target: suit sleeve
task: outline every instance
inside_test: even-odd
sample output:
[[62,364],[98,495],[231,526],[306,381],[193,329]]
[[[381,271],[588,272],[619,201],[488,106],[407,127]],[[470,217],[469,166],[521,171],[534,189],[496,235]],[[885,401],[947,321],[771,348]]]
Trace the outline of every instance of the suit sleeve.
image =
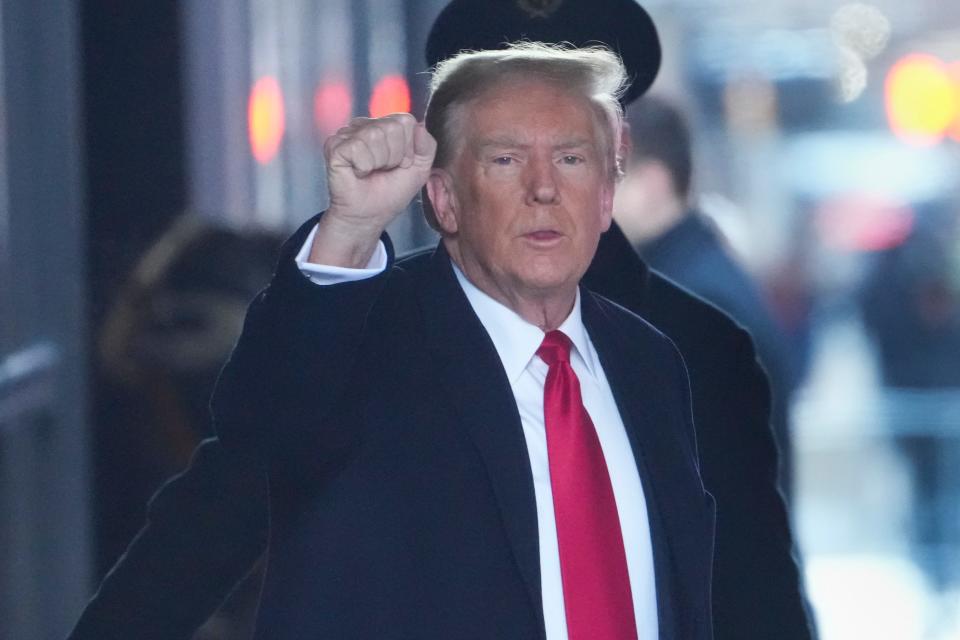
[[216,439],[201,442],[187,470],[167,482],[149,502],[147,522],[102,582],[70,635],[68,640],[108,640],[132,638],[174,640],[191,638],[194,631],[214,613],[236,584],[250,569],[266,548],[268,523],[267,486],[265,475],[250,460],[222,448]]
[[248,310],[242,334],[220,375],[210,403],[216,432],[225,447],[257,459],[261,465],[289,474],[323,467],[325,455],[335,458],[336,453],[350,447],[351,434],[337,432],[335,422],[328,419],[336,404],[349,392],[348,379],[357,362],[370,313],[384,289],[393,261],[393,251],[388,238],[383,236],[388,258],[386,271],[372,278],[326,286],[317,286],[301,273],[293,258],[316,223],[317,217],[306,222],[284,245],[276,273],[268,287],[255,298]]

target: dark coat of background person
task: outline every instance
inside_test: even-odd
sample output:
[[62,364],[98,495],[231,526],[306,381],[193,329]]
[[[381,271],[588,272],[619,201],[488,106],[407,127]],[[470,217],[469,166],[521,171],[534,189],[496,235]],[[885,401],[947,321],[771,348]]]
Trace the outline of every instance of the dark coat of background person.
[[[457,281],[444,246],[394,267],[388,240],[388,270],[366,280],[319,288],[301,274],[293,259],[316,220],[310,220],[288,242],[273,282],[251,305],[241,337],[221,375],[211,402],[217,434],[226,447],[261,457],[268,472],[271,510],[268,568],[258,613],[258,638],[544,638],[537,517],[532,475],[519,413],[497,352]],[[661,640],[712,639],[710,601],[715,505],[701,484],[685,366],[671,341],[639,317],[585,289],[581,296],[583,321],[597,351],[623,419],[645,493],[652,545]]]
[[793,483],[792,439],[789,427],[789,404],[798,384],[797,370],[783,330],[777,323],[757,284],[733,257],[721,232],[698,210],[689,210],[680,222],[658,237],[638,247],[642,257],[649,266],[699,297],[722,310],[748,331],[753,340],[758,356],[771,384],[771,423],[780,455],[780,485],[786,496],[791,496]]
[[[615,225],[603,238],[583,285],[645,317],[672,338],[684,357],[690,377],[692,403],[703,483],[717,503],[712,599],[715,640],[808,640],[812,638],[784,502],[776,487],[776,451],[768,422],[769,394],[765,378],[755,359],[750,337],[725,315],[646,267]],[[167,484],[151,502],[147,524],[102,584],[70,636],[72,640],[107,638],[187,638],[209,617],[237,579],[248,571],[266,549],[268,514],[264,473],[249,458],[224,449],[215,438],[202,443],[187,471]]]
[[[780,484],[788,500],[792,489],[792,454],[789,412],[792,395],[798,383],[798,370],[784,330],[779,324],[758,283],[736,259],[720,229],[696,207],[690,206],[695,175],[693,131],[683,110],[671,101],[655,94],[646,96],[625,109],[631,144],[626,181],[640,181],[631,190],[647,193],[638,199],[627,196],[618,207],[624,229],[648,265],[688,290],[724,311],[749,332],[757,350],[759,360],[768,375],[772,393],[771,423],[780,452]],[[645,226],[643,220],[651,215],[656,224]]]
[[644,264],[615,224],[602,238],[597,253],[583,284],[637,313],[671,337],[683,355],[690,375],[694,417],[704,485],[718,502],[713,583],[714,636],[717,640],[754,639],[808,640],[816,636],[796,557],[787,509],[778,482],[778,454],[770,424],[771,404],[768,380],[758,362],[750,335],[724,313]]

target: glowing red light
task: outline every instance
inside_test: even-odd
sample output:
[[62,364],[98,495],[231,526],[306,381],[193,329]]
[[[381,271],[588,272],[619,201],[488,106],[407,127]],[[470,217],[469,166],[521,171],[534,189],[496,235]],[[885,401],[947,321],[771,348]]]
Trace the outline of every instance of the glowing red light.
[[842,251],[865,252],[881,251],[900,245],[909,237],[913,230],[915,218],[910,208],[871,194],[847,194],[824,202],[816,212],[816,227],[821,240],[826,245]]
[[314,118],[318,131],[325,137],[333,133],[348,122],[352,111],[352,95],[346,83],[339,81],[330,81],[319,86],[314,94]]
[[285,112],[282,92],[275,78],[267,76],[259,79],[251,89],[248,104],[248,126],[251,149],[255,159],[261,164],[267,164],[275,158],[285,131]]
[[389,75],[381,78],[374,88],[369,105],[369,110],[371,117],[381,117],[392,113],[409,112],[411,108],[411,101],[409,87],[404,77],[400,75]]

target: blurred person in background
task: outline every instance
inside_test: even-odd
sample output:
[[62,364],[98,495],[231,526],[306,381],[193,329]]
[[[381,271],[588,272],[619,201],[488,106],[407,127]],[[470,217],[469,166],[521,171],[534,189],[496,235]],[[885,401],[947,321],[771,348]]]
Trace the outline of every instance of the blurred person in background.
[[615,220],[647,264],[681,286],[725,312],[749,332],[756,346],[759,360],[770,379],[772,391],[772,423],[780,454],[780,479],[782,490],[789,497],[792,486],[791,458],[792,454],[788,415],[791,397],[798,383],[796,368],[783,331],[775,319],[758,285],[740,264],[716,225],[692,204],[693,162],[693,140],[685,116],[677,106],[657,95],[646,95],[626,110],[629,135],[625,176],[618,190],[615,203]]
[[860,293],[862,319],[877,348],[888,428],[908,467],[912,486],[912,506],[907,527],[915,561],[927,576],[934,590],[954,598],[950,604],[955,607],[960,593],[960,499],[956,496],[960,485],[960,401],[960,236],[956,216],[950,205],[922,207],[915,216],[914,227],[909,237],[901,244],[877,254]]
[[[145,502],[161,483],[187,464],[200,441],[212,435],[207,406],[218,372],[239,334],[248,302],[269,280],[280,238],[266,233],[242,234],[190,214],[181,214],[141,257],[108,312],[99,335],[98,363],[113,401],[100,409],[96,434],[96,520],[99,555],[106,567],[110,567],[143,523]],[[236,630],[250,625],[251,597],[255,600],[257,583],[255,576],[208,625],[205,638],[235,637]],[[193,570],[176,564],[177,552],[173,552],[167,570]],[[232,587],[241,576],[236,574],[228,586]],[[223,492],[217,499],[229,499],[229,492]],[[225,594],[218,594],[217,605]]]
[[[792,542],[784,505],[775,485],[777,458],[769,427],[769,400],[766,380],[755,362],[749,338],[724,315],[646,267],[616,227],[602,237],[596,259],[583,280],[588,286],[649,319],[677,342],[690,371],[694,413],[704,481],[719,503],[713,594],[714,638],[721,639],[777,638],[804,640],[812,637],[804,607],[799,571],[791,555]],[[185,637],[213,611],[236,577],[243,574],[262,553],[266,545],[267,511],[260,474],[213,439],[200,445],[188,470],[167,484],[151,502],[147,525],[102,585],[77,628],[75,637]],[[500,0],[494,2],[458,1],[451,3],[436,21],[427,45],[427,61],[432,64],[464,48],[488,48],[523,36],[533,40],[613,43],[622,54],[635,81],[624,100],[633,100],[649,86],[659,62],[659,49],[650,39],[649,17],[630,0],[605,0],[599,3],[571,1],[546,4]]]

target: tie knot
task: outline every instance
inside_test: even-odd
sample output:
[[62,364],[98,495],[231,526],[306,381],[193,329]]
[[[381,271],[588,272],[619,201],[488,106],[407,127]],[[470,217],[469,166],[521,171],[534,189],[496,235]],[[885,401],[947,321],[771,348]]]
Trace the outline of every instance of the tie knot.
[[551,367],[560,362],[569,362],[570,358],[571,341],[564,333],[558,330],[552,330],[546,334],[541,345],[537,350],[537,354]]

